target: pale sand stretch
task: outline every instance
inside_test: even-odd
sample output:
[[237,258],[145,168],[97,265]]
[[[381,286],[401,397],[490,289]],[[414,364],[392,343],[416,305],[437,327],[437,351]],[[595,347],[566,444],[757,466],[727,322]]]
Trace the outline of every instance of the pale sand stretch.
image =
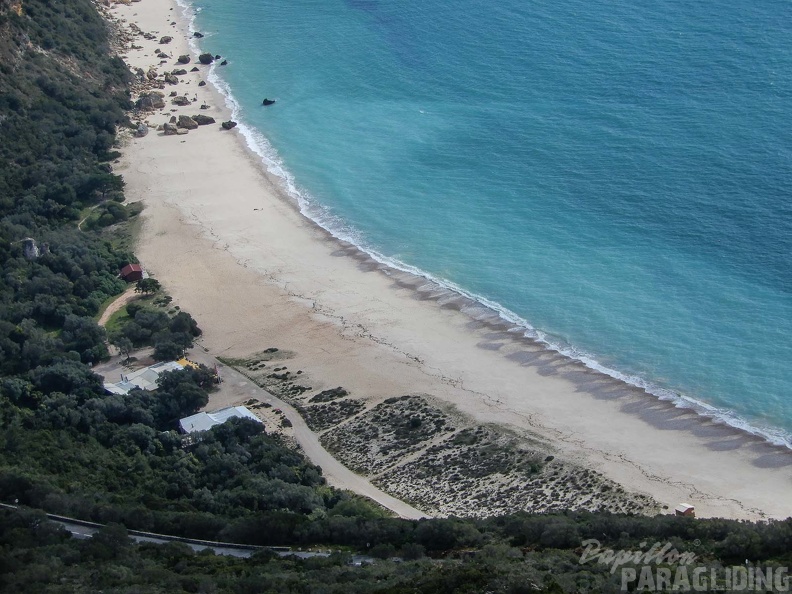
[[[359,257],[304,218],[278,192],[237,131],[226,132],[213,125],[193,130],[186,136],[163,137],[158,131],[130,140],[117,171],[125,176],[129,200],[145,200],[145,222],[138,250],[142,262],[205,330],[203,343],[214,355],[243,357],[273,345],[298,353],[289,366],[304,370],[303,380],[315,389],[344,386],[354,394],[378,401],[394,395],[422,393],[433,395],[483,423],[497,423],[547,439],[555,455],[592,468],[633,491],[645,493],[672,507],[683,501],[695,504],[698,515],[745,518],[786,517],[792,513],[792,453],[652,399],[636,390],[514,338],[514,334],[484,324],[405,285],[414,281],[407,275],[391,274]],[[176,56],[189,52],[178,7],[165,0],[145,0],[128,5],[115,5],[109,12],[155,34],[175,37],[166,47],[138,36],[134,41],[144,49],[129,51],[125,57],[132,67],[174,69]],[[207,68],[188,75],[174,89],[199,101],[174,113],[212,115],[219,122],[231,117],[211,85],[197,87]],[[154,125],[166,122],[173,106],[148,117]],[[153,52],[158,46],[173,57],[162,67]],[[203,40],[206,51],[212,51],[210,38]],[[203,101],[213,108],[199,112]]]

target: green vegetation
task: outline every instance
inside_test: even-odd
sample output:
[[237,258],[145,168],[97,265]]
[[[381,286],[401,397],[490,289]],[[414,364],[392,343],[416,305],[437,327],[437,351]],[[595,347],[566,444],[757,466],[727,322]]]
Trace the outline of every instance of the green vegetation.
[[[388,517],[374,504],[327,486],[319,468],[256,422],[237,419],[189,438],[175,432],[177,420],[205,406],[214,377],[203,367],[163,375],[157,392],[134,391],[126,396],[107,396],[90,365],[106,357],[108,336],[95,322],[98,311],[127,286],[117,276],[120,267],[134,259],[118,226],[139,208],[123,206],[123,180],[111,170],[116,129],[127,124],[129,71],[119,59],[110,57],[107,26],[89,0],[24,0],[23,5],[0,0],[0,355],[0,500],[112,525],[90,540],[77,542],[32,510],[0,510],[0,590],[18,592],[499,592],[618,591],[618,579],[604,566],[578,564],[581,541],[592,537],[613,548],[642,548],[642,542],[668,541],[681,551],[694,551],[705,565],[744,563],[745,559],[787,565],[792,561],[792,521],[761,523],[585,513],[519,514],[493,518],[409,521]],[[110,323],[111,340],[126,355],[133,346],[154,345],[157,358],[172,358],[190,346],[200,331],[194,319],[175,307],[165,314],[170,298],[158,296],[148,305],[132,303]],[[348,553],[303,561],[278,559],[265,552],[245,561],[194,553],[180,545],[133,545],[120,525],[163,533],[264,545],[322,545],[345,551],[358,550],[383,560],[365,567],[350,567]],[[389,427],[388,448],[409,448],[441,432],[450,432],[437,414],[414,397],[398,400],[411,414],[401,417],[385,406],[373,413]],[[323,426],[355,411],[340,389],[313,402],[312,423]],[[489,446],[484,434],[464,433],[458,439],[482,445],[480,466],[494,453],[506,460],[513,452]],[[253,372],[283,354],[271,349],[247,368]],[[292,382],[294,376],[277,366],[272,378]],[[158,291],[152,282],[140,286],[144,294]],[[383,559],[400,554],[403,563]],[[294,394],[308,387],[289,385]]]
[[172,316],[157,308],[136,301],[128,304],[117,312],[108,320],[107,327],[111,342],[116,345],[120,344],[141,347],[147,345],[154,345],[154,358],[158,360],[171,360],[180,358],[186,349],[192,347],[194,339],[202,334],[196,322],[188,313],[179,311]]

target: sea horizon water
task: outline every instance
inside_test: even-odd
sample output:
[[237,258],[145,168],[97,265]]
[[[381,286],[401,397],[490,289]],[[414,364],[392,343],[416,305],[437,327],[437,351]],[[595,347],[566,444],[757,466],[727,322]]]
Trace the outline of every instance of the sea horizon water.
[[[206,36],[194,43],[229,60],[228,67],[213,66],[211,78],[228,97],[249,143],[313,220],[390,264],[425,275],[482,301],[556,350],[657,395],[785,445],[792,446],[792,202],[792,131],[784,125],[792,114],[792,21],[783,2],[696,4],[680,2],[571,1],[562,5],[536,6],[512,0],[493,5],[473,1],[298,0],[287,5],[269,0],[195,0],[187,9],[196,11],[193,26]],[[262,107],[262,98],[278,99],[274,106]]]

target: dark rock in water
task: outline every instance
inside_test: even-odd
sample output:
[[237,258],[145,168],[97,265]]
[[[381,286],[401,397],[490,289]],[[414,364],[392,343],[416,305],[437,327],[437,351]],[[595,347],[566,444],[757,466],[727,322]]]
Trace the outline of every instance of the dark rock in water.
[[213,56],[209,53],[202,53],[204,54],[200,54],[199,59],[200,63],[206,65],[211,64],[214,60]]
[[220,64],[222,66],[224,66],[228,64],[228,61],[224,59]]
[[277,101],[275,100],[271,100],[267,98],[264,98],[262,102],[263,107],[264,106],[268,106],[273,104]]
[[205,36],[201,33],[196,31],[196,32],[193,33],[193,36],[196,38],[202,38]]
[[199,68],[196,66],[195,66],[189,71],[191,72],[195,72],[199,71]]
[[220,55],[215,55],[214,58],[216,60],[220,60],[222,56]]
[[164,135],[174,135],[178,134],[178,130],[176,125],[171,123],[168,123],[164,124],[163,129]]
[[200,126],[207,125],[215,123],[215,119],[211,117],[201,114],[192,116],[192,119]]
[[190,62],[191,60],[189,56],[190,55],[180,55],[177,61],[181,64],[186,64]]
[[164,96],[163,94],[155,91],[152,92],[141,94],[136,103],[136,107],[139,109],[148,111],[156,109],[160,109],[165,107]]
[[230,120],[221,123],[221,127],[225,130],[229,130],[232,129],[237,126],[237,122],[235,122]]
[[135,132],[135,136],[139,137],[143,137],[147,135],[149,130],[148,131],[148,127],[144,124],[140,123],[137,128]]
[[205,86],[206,84],[206,82],[204,81],[200,81],[198,86]]
[[189,105],[191,104],[190,100],[183,96],[177,96],[172,100],[172,104],[179,106],[184,106]]
[[171,42],[172,41],[172,37],[170,36],[164,36],[160,38],[159,43],[162,44],[167,44]]
[[171,71],[171,74],[175,76],[182,76],[187,74],[187,71],[184,69],[178,69]]
[[177,122],[177,128],[183,128],[188,130],[197,128],[198,126],[197,122],[190,117],[185,115],[179,115]]

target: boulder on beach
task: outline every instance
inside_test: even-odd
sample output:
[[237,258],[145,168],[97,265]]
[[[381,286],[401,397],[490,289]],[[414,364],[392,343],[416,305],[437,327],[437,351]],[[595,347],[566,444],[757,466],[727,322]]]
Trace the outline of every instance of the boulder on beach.
[[237,126],[237,122],[229,120],[229,121],[222,122],[221,125],[222,129],[227,130],[233,129],[233,128]]
[[157,78],[158,75],[155,69],[149,69],[146,75],[146,76],[149,80],[153,80]]
[[195,66],[189,71],[192,72],[198,72],[199,70],[200,69],[196,66]]
[[138,109],[147,111],[164,108],[165,107],[164,96],[163,94],[155,91],[141,94],[135,104]]
[[165,136],[172,135],[176,135],[178,132],[177,126],[174,124],[169,123],[165,123],[163,126],[163,131]]
[[171,74],[177,76],[182,76],[187,74],[187,71],[184,69],[176,69],[171,71]]
[[177,60],[178,63],[182,64],[186,64],[190,62],[191,60],[189,56],[190,55],[180,55]]
[[200,109],[205,110],[210,108],[210,106],[206,104],[202,104],[200,107]]
[[159,43],[162,44],[167,44],[171,42],[173,38],[170,36],[164,36],[160,38]]
[[169,121],[169,122],[173,124],[177,123],[177,117],[174,115],[173,117],[172,115]]
[[214,57],[209,53],[203,53],[199,55],[199,62],[202,64],[207,65],[212,63],[214,59]]
[[136,68],[135,71],[136,76],[141,80],[146,78],[146,72],[141,68]]
[[206,82],[204,81],[200,81],[198,86],[205,86],[206,84]]
[[188,99],[184,96],[177,96],[172,100],[172,104],[179,106],[186,106],[191,104],[190,100]]
[[175,90],[171,92],[169,96],[172,98],[172,97],[176,97],[178,93]]
[[137,127],[135,131],[135,136],[139,137],[143,137],[147,135],[149,130],[148,131],[148,127],[144,124],[140,123]]
[[207,125],[215,123],[215,119],[211,117],[202,114],[192,116],[192,118],[199,126]]
[[179,115],[177,123],[177,128],[190,129],[194,129],[198,127],[198,123],[194,119],[189,116],[183,115]]
[[179,79],[175,76],[174,75],[169,73],[164,76],[164,81],[169,84],[174,85],[178,84],[179,83]]

